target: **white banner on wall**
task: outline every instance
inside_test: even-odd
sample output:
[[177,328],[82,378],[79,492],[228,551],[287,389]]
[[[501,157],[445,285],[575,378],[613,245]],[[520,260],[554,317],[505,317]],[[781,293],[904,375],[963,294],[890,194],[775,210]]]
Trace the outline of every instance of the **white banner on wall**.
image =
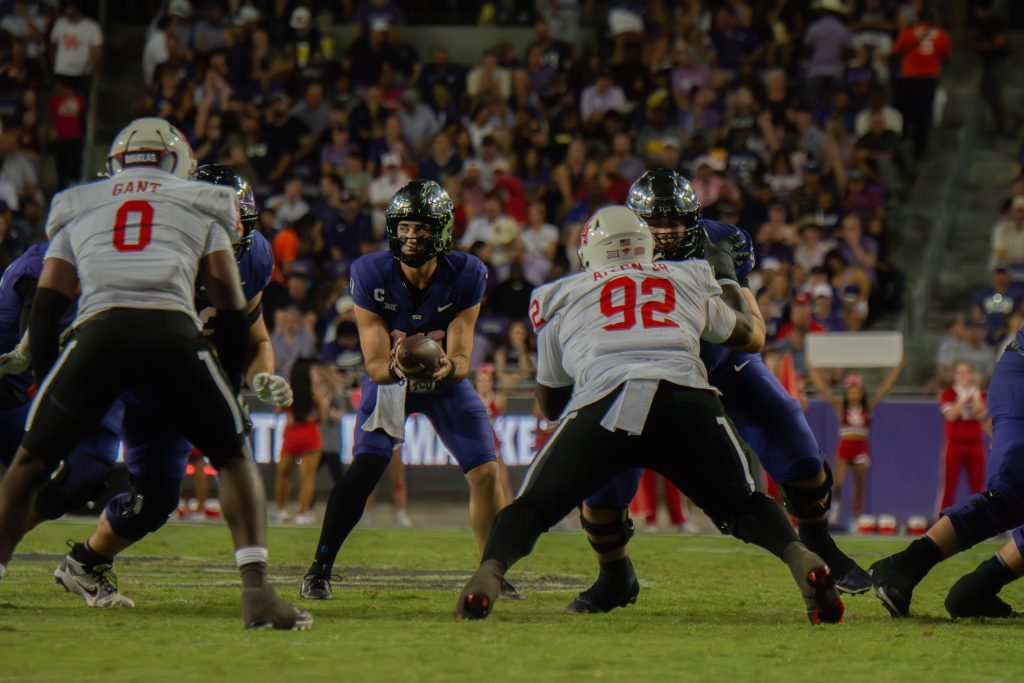
[[[441,442],[428,419],[422,415],[414,415],[406,421],[406,439],[402,453],[403,461],[409,465],[438,466],[456,465],[455,460]],[[501,457],[508,466],[526,466],[532,463],[537,422],[535,417],[528,415],[505,415],[495,419],[494,428],[501,443]],[[277,462],[281,450],[286,419],[284,415],[263,412],[250,414],[253,426],[252,443],[255,460],[259,463],[270,463]],[[351,463],[355,424],[355,414],[344,415],[341,422],[341,456],[344,463]]]

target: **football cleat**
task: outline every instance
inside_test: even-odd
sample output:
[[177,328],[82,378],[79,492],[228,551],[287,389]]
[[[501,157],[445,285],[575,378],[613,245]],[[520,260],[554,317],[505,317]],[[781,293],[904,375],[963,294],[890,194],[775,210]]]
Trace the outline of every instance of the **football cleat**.
[[300,596],[306,599],[321,600],[327,600],[332,598],[332,592],[331,581],[340,581],[341,577],[337,575],[332,575],[323,571],[318,563],[314,563],[303,578],[300,589]]
[[500,594],[503,571],[500,564],[494,560],[489,560],[482,563],[476,572],[469,580],[460,594],[455,607],[453,615],[456,620],[465,619],[476,620],[485,618],[489,615],[495,601]]
[[630,585],[626,590],[615,594],[599,588],[600,579],[590,588],[580,593],[564,610],[568,613],[595,614],[606,613],[616,608],[623,608],[636,603],[637,597],[640,591],[640,586],[634,575]]
[[266,629],[299,631],[311,629],[313,621],[312,615],[282,600],[271,586],[263,586],[258,588],[243,588],[242,595],[242,618],[246,629]]
[[836,587],[839,592],[852,595],[858,595],[866,592],[872,588],[872,581],[870,575],[859,566],[854,565],[850,570],[835,580]]
[[899,562],[892,555],[872,564],[868,570],[876,595],[893,618],[908,617],[914,588],[917,582],[912,577],[911,573],[899,566]]
[[54,571],[53,575],[56,583],[64,587],[67,592],[76,594],[83,598],[88,606],[101,608],[120,607],[131,608],[135,606],[131,599],[119,593],[116,584],[116,577],[111,570],[111,564],[96,565],[88,567],[74,559],[69,553]]
[[1016,611],[996,594],[983,578],[972,572],[960,578],[949,591],[945,601],[945,608],[952,618],[986,617],[1003,618],[1022,618],[1024,614]]
[[845,606],[840,598],[830,570],[821,558],[797,541],[787,547],[783,554],[783,559],[789,567],[804,597],[808,619],[815,625],[823,623],[841,623],[845,610]]
[[502,578],[500,588],[500,597],[513,600],[520,600],[525,599],[523,595],[519,593],[517,589],[504,578]]

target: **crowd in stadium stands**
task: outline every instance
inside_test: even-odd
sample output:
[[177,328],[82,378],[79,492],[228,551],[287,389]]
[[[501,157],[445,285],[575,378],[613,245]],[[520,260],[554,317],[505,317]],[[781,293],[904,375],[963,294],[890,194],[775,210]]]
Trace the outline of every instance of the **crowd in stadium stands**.
[[[563,14],[579,10],[574,3],[556,3],[553,15],[524,2],[518,17],[532,22],[535,38],[524,50],[497,43],[474,63],[456,63],[443,44],[421,54],[402,36],[411,3],[388,1],[169,1],[150,27],[138,74],[150,93],[142,112],[166,118],[189,135],[201,163],[227,163],[252,181],[261,204],[260,229],[273,245],[277,270],[264,299],[280,373],[287,376],[293,359],[315,353],[331,363],[358,355],[351,300],[346,293],[349,263],[382,245],[384,204],[410,177],[432,178],[446,187],[457,206],[454,244],[483,258],[491,274],[473,364],[492,361],[503,387],[528,382],[535,366],[526,316],[531,287],[577,269],[575,247],[584,220],[601,205],[624,202],[630,184],[649,167],[676,168],[693,181],[706,216],[742,225],[755,239],[758,267],[749,280],[768,322],[770,345],[792,352],[801,370],[806,332],[860,329],[901,305],[902,275],[889,259],[889,206],[907,192],[927,143],[937,78],[949,53],[949,41],[924,2],[877,0],[754,3],[748,1],[598,2],[597,47],[580,49],[560,39]],[[58,20],[55,2],[4,2],[14,8],[0,27],[14,38],[0,59],[3,170],[0,179],[2,258],[9,258],[40,232],[44,203],[39,191],[40,111],[49,109],[57,150],[76,149],[89,76],[98,61],[102,35],[71,1]],[[58,79],[46,107],[39,86],[55,62]],[[330,26],[355,23],[351,41],[336,40]],[[484,21],[509,3],[479,3]],[[60,183],[77,181],[73,163],[64,164]],[[57,35],[75,25],[79,41]],[[46,60],[47,44],[57,48],[56,62]],[[60,58],[73,45],[84,54]]]

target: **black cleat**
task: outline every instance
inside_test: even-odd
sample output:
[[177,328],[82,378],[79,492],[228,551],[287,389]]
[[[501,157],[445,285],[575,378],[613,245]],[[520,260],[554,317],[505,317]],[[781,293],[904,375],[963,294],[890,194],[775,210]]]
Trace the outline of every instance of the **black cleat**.
[[839,592],[852,595],[857,595],[862,594],[871,589],[872,585],[871,576],[858,565],[854,565],[850,570],[835,580],[836,587]]
[[332,598],[332,593],[331,580],[340,581],[341,577],[324,571],[318,563],[314,563],[302,580],[300,591],[300,596],[306,599],[321,600],[327,600]]
[[516,600],[521,600],[525,598],[517,589],[504,578],[502,578],[500,586],[500,597],[505,599]]
[[563,610],[568,613],[595,614],[606,613],[616,608],[623,608],[636,603],[637,598],[640,591],[640,586],[635,576],[633,576],[628,586],[624,590],[612,593],[605,587],[599,587],[600,579],[590,588],[582,592]]
[[868,571],[871,578],[875,593],[893,618],[903,618],[908,617],[914,589],[917,583],[909,571],[905,570],[893,556],[889,556],[872,564]]
[[807,615],[810,622],[815,625],[823,623],[840,623],[846,610],[837,590],[835,582],[828,567],[820,557],[806,548],[802,543],[794,542],[789,545],[783,554],[783,560],[788,566],[801,591],[805,602]]
[[1001,618],[1022,618],[1024,614],[1016,611],[998,596],[981,576],[973,572],[960,578],[949,591],[945,601],[945,608],[952,618],[986,617]]
[[456,620],[465,619],[473,620],[484,619],[489,615],[494,603],[500,594],[503,570],[500,564],[495,560],[489,560],[482,563],[476,572],[469,580],[461,592],[452,615]]

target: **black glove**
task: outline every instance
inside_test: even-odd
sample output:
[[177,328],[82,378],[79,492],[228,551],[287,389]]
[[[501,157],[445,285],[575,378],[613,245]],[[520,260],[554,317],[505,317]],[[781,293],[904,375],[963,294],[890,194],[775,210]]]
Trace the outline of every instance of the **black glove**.
[[[754,269],[755,265],[755,255],[754,255],[751,242],[743,232],[734,232],[729,235],[728,240],[733,248],[735,269],[738,275],[740,270],[747,274]],[[747,287],[747,277],[744,275],[736,278],[741,286]]]
[[705,258],[714,272],[716,279],[737,281],[735,246],[730,238],[718,243],[714,243],[709,239],[705,239]]

